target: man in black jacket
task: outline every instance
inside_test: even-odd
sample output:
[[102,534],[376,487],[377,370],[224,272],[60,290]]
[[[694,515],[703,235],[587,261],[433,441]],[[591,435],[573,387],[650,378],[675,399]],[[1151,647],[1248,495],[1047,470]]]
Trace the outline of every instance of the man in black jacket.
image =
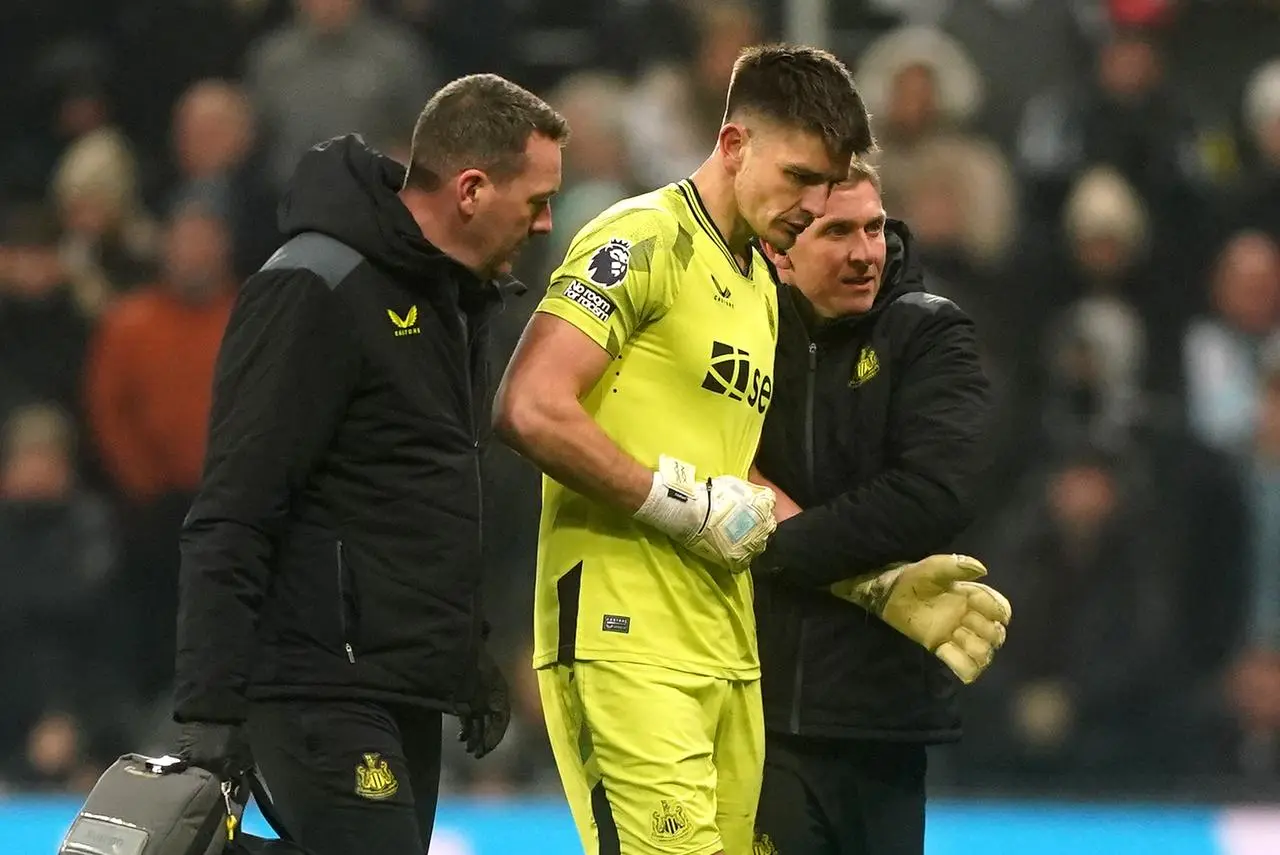
[[438,792],[441,713],[458,714],[469,750],[479,756],[497,746],[508,718],[505,682],[485,651],[481,601],[481,457],[486,443],[492,377],[485,360],[486,323],[501,300],[514,255],[529,237],[551,231],[549,200],[559,187],[567,123],[539,98],[498,76],[476,75],[451,82],[430,99],[415,126],[407,170],[350,135],[322,143],[304,155],[280,207],[280,224],[287,241],[241,289],[218,356],[204,480],[183,527],[175,718],[184,725],[178,753],[224,776],[234,776],[253,762],[285,831],[315,855],[421,855],[429,843]]
[[[936,655],[890,625],[883,599],[862,598],[865,609],[832,595],[829,585],[943,550],[970,521],[971,497],[983,465],[982,440],[991,404],[972,323],[953,302],[926,293],[906,225],[886,218],[875,171],[855,162],[847,182],[833,190],[825,215],[812,223],[786,255],[769,253],[785,283],[780,288],[775,392],[756,461],[761,480],[776,489],[779,527],[753,568],[767,734],[766,769],[757,823],[756,852],[815,855],[904,855],[923,851],[926,744],[958,738],[959,722],[952,703],[957,681],[942,660],[954,661],[940,648]],[[1003,628],[988,624],[989,642],[959,629],[959,647],[977,650],[971,671],[977,674],[1003,640]],[[982,566],[944,556],[951,578],[975,578]]]

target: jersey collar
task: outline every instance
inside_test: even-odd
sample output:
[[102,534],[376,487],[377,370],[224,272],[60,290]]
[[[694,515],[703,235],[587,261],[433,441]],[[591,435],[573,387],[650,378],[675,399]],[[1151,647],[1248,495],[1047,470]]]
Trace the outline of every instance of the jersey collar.
[[727,242],[708,213],[699,193],[691,179],[687,178],[677,183],[677,187],[689,208],[694,219],[708,236],[715,242],[733,266],[745,278],[750,279],[754,266],[754,244],[748,244],[747,271],[742,271]]

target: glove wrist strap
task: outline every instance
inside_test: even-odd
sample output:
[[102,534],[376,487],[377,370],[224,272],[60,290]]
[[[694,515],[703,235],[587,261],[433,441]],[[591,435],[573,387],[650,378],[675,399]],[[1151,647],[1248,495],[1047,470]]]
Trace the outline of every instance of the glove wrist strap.
[[634,519],[651,526],[682,542],[687,540],[699,531],[704,524],[709,506],[697,501],[697,486],[694,467],[664,455],[660,459],[659,469],[654,472],[650,491],[645,501],[633,515]]
[[899,564],[843,582],[833,584],[832,589],[837,595],[856,603],[877,616],[883,616],[896,583],[903,572],[904,565]]

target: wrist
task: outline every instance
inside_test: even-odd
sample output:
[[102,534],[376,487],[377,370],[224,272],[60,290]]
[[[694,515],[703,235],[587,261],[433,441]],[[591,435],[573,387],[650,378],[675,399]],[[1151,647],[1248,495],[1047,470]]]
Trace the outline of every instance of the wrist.
[[865,584],[864,593],[866,600],[866,608],[878,616],[883,616],[895,586],[903,571],[904,565],[899,564],[884,570],[868,579]]
[[903,571],[903,565],[895,565],[834,583],[828,588],[832,593],[841,598],[854,603],[878,617],[884,618],[884,614],[898,579]]
[[705,519],[705,509],[697,502],[691,467],[686,467],[689,474],[672,477],[672,472],[665,472],[662,467],[653,473],[650,490],[644,502],[632,517],[680,541],[686,541],[698,531]]

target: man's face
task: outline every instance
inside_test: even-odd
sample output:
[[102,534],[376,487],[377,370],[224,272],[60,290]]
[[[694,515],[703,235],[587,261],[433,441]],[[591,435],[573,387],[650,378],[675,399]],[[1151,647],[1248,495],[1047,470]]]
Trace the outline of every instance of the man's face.
[[477,191],[475,213],[471,223],[480,245],[486,273],[495,276],[509,274],[520,251],[531,236],[548,234],[552,231],[551,199],[560,189],[562,160],[561,148],[558,142],[540,134],[533,134],[528,141],[524,169],[510,179],[496,183],[486,183]]
[[1074,257],[1081,268],[1088,273],[1097,277],[1114,280],[1126,271],[1133,257],[1133,248],[1130,241],[1121,236],[1112,234],[1085,235],[1076,240],[1073,247]]
[[870,310],[881,285],[887,252],[885,229],[886,216],[879,193],[871,182],[864,180],[853,186],[840,185],[830,194],[825,213],[797,238],[782,264],[785,278],[806,295],[820,317],[834,318],[865,313]]
[[240,160],[251,143],[252,123],[247,104],[234,89],[218,84],[199,84],[185,96],[176,109],[172,127],[174,148],[180,166],[187,176],[204,177],[231,168]]
[[362,0],[297,0],[297,8],[306,23],[319,32],[326,34],[332,34],[342,32],[355,16],[362,4]]
[[1113,479],[1108,471],[1097,465],[1082,462],[1071,465],[1056,474],[1048,484],[1049,502],[1052,515],[1059,525],[1075,531],[1082,529],[1097,529],[1114,511],[1117,500]]
[[0,293],[12,294],[25,299],[38,300],[52,294],[65,280],[65,273],[56,245],[33,245],[29,246],[12,246],[7,248],[5,262],[0,271]]
[[832,185],[846,177],[849,158],[834,158],[821,136],[800,129],[788,128],[761,121],[752,121],[750,129],[744,129],[737,144],[730,143],[731,160],[735,165],[734,185],[740,212],[756,236],[782,251],[788,250],[812,221],[825,214]]
[[1223,252],[1219,261],[1214,284],[1218,310],[1230,323],[1239,329],[1255,335],[1264,335],[1273,329],[1280,315],[1280,248],[1266,235],[1259,233],[1245,233],[1234,238]]
[[914,64],[902,69],[893,80],[888,119],[888,123],[903,137],[915,137],[926,132],[935,121],[938,113],[936,80],[932,68],[922,64]]
[[1104,46],[1099,57],[1098,72],[1102,87],[1117,100],[1125,102],[1137,100],[1157,87],[1161,80],[1162,71],[1160,55],[1152,43],[1140,37],[1123,36]]
[[170,224],[166,239],[164,264],[167,284],[180,298],[198,302],[206,300],[230,279],[230,242],[225,225],[220,219],[196,211],[180,212]]
[[54,501],[65,497],[72,485],[72,468],[63,449],[45,446],[35,446],[12,454],[0,464],[0,497],[12,502],[31,502]]

